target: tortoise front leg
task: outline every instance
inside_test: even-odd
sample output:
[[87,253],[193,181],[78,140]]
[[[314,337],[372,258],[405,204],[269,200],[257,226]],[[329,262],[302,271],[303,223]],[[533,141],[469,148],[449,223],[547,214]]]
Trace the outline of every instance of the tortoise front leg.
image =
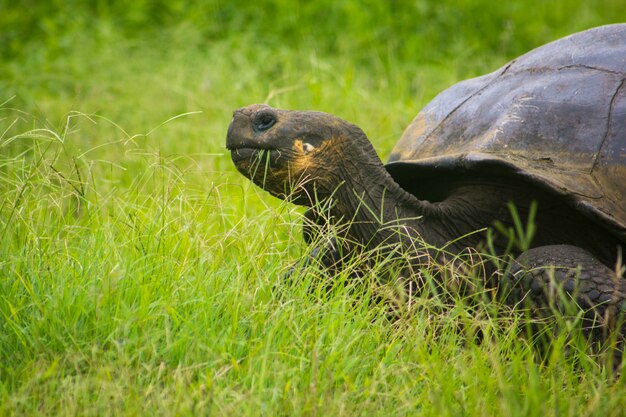
[[570,307],[584,311],[584,330],[595,338],[604,338],[608,334],[617,331],[622,339],[626,336],[626,280],[623,270],[609,268],[584,249],[568,245],[553,245],[534,248],[522,253],[515,261],[509,276],[505,281],[503,288],[507,303],[518,303],[529,300],[534,308],[554,308],[565,314],[571,313]]

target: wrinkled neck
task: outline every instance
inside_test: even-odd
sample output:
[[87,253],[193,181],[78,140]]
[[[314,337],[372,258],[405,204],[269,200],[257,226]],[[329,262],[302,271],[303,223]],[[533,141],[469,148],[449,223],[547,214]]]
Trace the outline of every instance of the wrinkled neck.
[[369,248],[387,245],[402,245],[404,249],[415,248],[416,243],[422,240],[432,245],[441,245],[445,243],[437,208],[429,202],[419,200],[401,188],[392,178],[380,161],[379,163],[361,164],[358,169],[342,171],[344,182],[336,191],[331,211],[332,216],[339,222],[347,225],[346,232],[348,239],[363,244]]

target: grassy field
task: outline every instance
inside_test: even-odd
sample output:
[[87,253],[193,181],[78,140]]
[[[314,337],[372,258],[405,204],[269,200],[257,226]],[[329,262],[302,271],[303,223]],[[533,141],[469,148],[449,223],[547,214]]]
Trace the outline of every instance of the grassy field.
[[[307,250],[301,241],[301,210],[267,195],[236,172],[223,145],[233,109],[261,101],[278,107],[325,110],[362,126],[384,159],[414,114],[441,90],[459,80],[494,70],[510,59],[548,41],[593,26],[626,20],[622,0],[559,0],[540,2],[443,1],[290,1],[224,2],[143,1],[135,2],[25,1],[17,3],[0,0],[0,345],[0,415],[94,416],[99,415],[214,416],[480,416],[623,416],[626,405],[626,376],[616,378],[575,346],[568,346],[577,361],[564,358],[566,336],[555,337],[550,355],[540,359],[528,340],[519,337],[521,318],[468,308],[460,301],[438,313],[435,300],[419,300],[398,320],[390,320],[382,306],[372,303],[372,286],[344,287],[325,294],[314,284],[325,275],[311,267],[292,285],[280,278]],[[476,344],[472,334],[479,330],[488,337]]]

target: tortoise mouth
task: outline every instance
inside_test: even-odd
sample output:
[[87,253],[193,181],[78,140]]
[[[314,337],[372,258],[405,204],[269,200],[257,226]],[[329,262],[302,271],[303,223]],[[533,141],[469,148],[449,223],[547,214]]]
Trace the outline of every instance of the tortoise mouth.
[[254,147],[248,145],[244,146],[229,147],[231,154],[231,158],[234,164],[238,167],[246,166],[246,168],[264,166],[268,165],[273,168],[277,167],[281,161],[281,152],[277,149],[269,148]]
[[259,154],[262,150],[261,148],[246,146],[244,147],[237,147],[229,148],[233,162],[237,163],[238,161],[245,160],[249,160]]

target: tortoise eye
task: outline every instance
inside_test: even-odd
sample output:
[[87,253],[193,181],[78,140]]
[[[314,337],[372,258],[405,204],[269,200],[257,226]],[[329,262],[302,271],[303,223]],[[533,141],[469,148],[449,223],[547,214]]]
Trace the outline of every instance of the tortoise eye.
[[271,128],[277,121],[274,115],[267,113],[263,113],[258,116],[254,122],[254,127],[256,131],[262,132],[267,130]]

